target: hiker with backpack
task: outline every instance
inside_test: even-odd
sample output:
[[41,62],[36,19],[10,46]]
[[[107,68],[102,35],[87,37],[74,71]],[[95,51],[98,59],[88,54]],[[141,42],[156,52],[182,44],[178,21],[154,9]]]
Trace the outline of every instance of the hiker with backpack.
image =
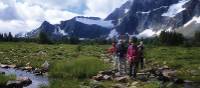
[[130,39],[128,48],[127,53],[127,58],[129,65],[129,76],[135,78],[137,73],[138,67],[137,51],[137,45],[135,45]]
[[137,46],[138,48],[138,58],[141,69],[145,68],[144,67],[144,45],[142,41],[139,42],[141,43]]
[[119,70],[118,67],[119,59],[118,61],[117,53],[117,49],[116,42],[113,42],[112,45],[108,50],[109,56],[111,56],[113,63],[115,69]]
[[121,41],[120,39],[117,45],[117,56],[119,59],[119,64],[118,68],[121,75],[125,75],[127,72],[126,59],[127,46],[126,45],[125,40],[122,39]]

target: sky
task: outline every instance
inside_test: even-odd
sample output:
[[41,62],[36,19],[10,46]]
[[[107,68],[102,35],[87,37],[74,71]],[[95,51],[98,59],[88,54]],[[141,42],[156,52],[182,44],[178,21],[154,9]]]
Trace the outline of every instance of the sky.
[[22,32],[28,32],[39,27],[43,21],[48,21],[52,24],[56,24],[60,23],[60,21],[68,20],[76,16],[87,16],[85,17],[93,16],[102,18],[102,19],[109,15],[110,13],[127,1],[128,0],[0,0],[0,33],[9,32],[13,32],[11,33],[16,34]]

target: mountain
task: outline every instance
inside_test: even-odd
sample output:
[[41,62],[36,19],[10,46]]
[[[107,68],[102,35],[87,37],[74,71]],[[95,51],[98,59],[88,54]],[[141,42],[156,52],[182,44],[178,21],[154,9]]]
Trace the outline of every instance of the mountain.
[[132,5],[133,0],[128,0],[128,1],[124,3],[121,7],[117,8],[110,14],[104,19],[107,20],[112,20],[115,25],[119,22],[120,18],[121,18],[126,15],[129,11]]
[[112,30],[116,32],[115,34],[123,34],[136,35],[139,37],[149,37],[161,33],[159,32],[163,30],[170,31],[176,31],[182,33],[187,37],[191,37],[195,32],[196,30],[200,30],[199,22],[200,20],[200,0],[134,0],[131,7],[129,11],[126,15],[122,16],[121,21],[117,26],[116,24],[116,30]]
[[110,38],[117,37],[120,35],[124,35],[124,34],[138,37],[139,38],[143,38],[152,37],[158,35],[163,31],[175,31],[181,33],[186,37],[192,37],[196,31],[200,31],[200,0],[128,0],[128,1],[121,6],[122,7],[117,8],[103,20],[97,17],[86,17],[78,16],[66,21],[63,21],[59,24],[50,24],[50,23],[46,21],[42,23],[42,25],[38,28],[30,32],[18,34],[19,37],[37,37],[40,32],[42,31],[46,33],[51,39],[56,40],[60,39],[65,36],[76,36],[80,38],[87,38],[91,39],[100,38],[105,38],[109,39]]
[[25,34],[19,34],[16,36],[21,37],[26,37],[33,38],[38,37],[39,33],[42,32],[46,33],[52,40],[57,40],[62,39],[62,37],[66,36],[70,37],[71,36],[75,36],[81,38],[87,38],[91,39],[100,38],[106,38],[106,37],[110,31],[114,26],[111,21],[106,21],[99,19],[101,18],[93,17],[86,17],[78,16],[66,21],[63,21],[59,24],[50,24],[49,22],[45,21],[42,23],[40,27],[32,31]]

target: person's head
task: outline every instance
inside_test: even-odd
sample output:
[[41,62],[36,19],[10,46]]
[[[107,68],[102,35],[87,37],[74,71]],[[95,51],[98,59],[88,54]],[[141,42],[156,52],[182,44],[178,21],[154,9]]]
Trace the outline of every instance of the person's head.
[[143,41],[140,41],[140,45],[143,45]]
[[113,41],[112,46],[115,46],[117,44],[114,42]]

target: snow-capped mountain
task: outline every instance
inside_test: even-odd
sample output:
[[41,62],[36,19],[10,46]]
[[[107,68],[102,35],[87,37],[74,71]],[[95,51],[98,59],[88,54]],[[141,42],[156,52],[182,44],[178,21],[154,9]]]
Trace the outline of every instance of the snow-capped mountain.
[[25,33],[18,34],[19,37],[37,37],[38,35],[41,31],[46,33],[53,39],[57,40],[64,36],[76,36],[82,38],[88,38],[92,39],[97,38],[107,38],[107,39],[115,37],[126,34],[140,38],[145,38],[155,36],[160,34],[162,30],[169,31],[174,31],[182,33],[187,37],[192,37],[196,31],[200,31],[200,0],[128,0],[128,1],[121,6],[122,7],[117,8],[103,20],[97,17],[83,17],[81,16],[75,17],[71,20],[63,21],[59,24],[52,25],[46,21],[38,28],[37,29],[30,32],[23,34]]
[[32,31],[25,34],[26,36],[24,37],[32,37],[30,38],[38,37],[39,33],[42,32],[46,33],[52,40],[58,40],[63,38],[61,37],[68,36],[75,36],[81,38],[88,38],[92,39],[97,38],[105,38],[108,34],[110,31],[114,26],[111,21],[106,21],[99,19],[101,18],[93,17],[86,17],[78,16],[80,17],[75,17],[70,20],[64,21],[63,21],[59,24],[55,24],[55,25],[48,23],[50,22],[45,21],[42,23],[40,27]]
[[125,15],[121,18],[121,22],[117,25],[116,26],[116,31],[120,34],[125,34],[127,33],[131,35],[137,35],[140,37],[148,37],[153,36],[159,34],[161,30],[171,31],[173,30],[182,33],[187,37],[191,37],[195,32],[196,30],[200,30],[200,25],[199,21],[200,13],[200,0],[134,0],[131,7],[130,11]]
[[132,5],[133,1],[134,0],[128,0],[128,1],[124,3],[121,7],[117,8],[110,14],[104,19],[107,20],[112,20],[112,21],[115,25],[119,23],[120,19],[121,18],[126,15],[129,11]]

